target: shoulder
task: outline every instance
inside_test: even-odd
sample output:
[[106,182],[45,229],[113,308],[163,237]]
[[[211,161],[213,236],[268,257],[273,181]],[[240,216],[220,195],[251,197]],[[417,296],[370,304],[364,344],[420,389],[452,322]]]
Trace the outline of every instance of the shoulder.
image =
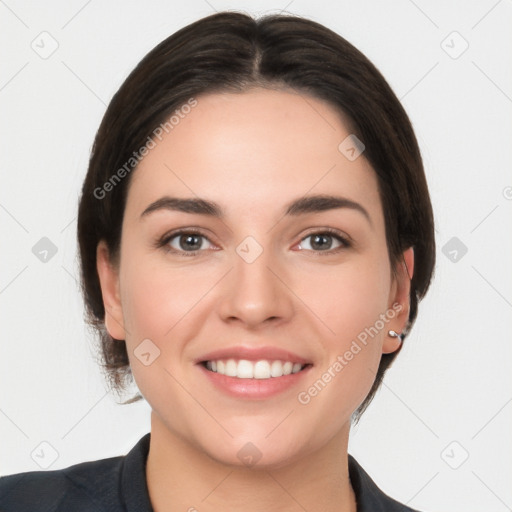
[[120,456],[100,460],[81,463],[63,469],[47,471],[33,471],[0,477],[0,511],[5,512],[58,512],[71,511],[75,512],[117,510],[120,505],[118,492],[122,465],[124,457]]
[[152,512],[145,477],[145,464],[149,448],[150,432],[141,438],[126,455],[113,457],[76,464],[63,469],[48,471],[33,471],[0,477],[0,512],[124,512],[127,505],[130,512]]
[[353,456],[349,454],[349,473],[352,487],[353,487],[357,502],[357,512],[420,512],[401,503],[395,500],[383,492],[356,460]]

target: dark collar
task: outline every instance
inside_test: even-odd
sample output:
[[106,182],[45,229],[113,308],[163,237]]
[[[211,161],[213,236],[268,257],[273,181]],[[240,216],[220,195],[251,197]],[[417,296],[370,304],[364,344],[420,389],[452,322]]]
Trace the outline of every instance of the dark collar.
[[[146,481],[146,462],[149,451],[150,433],[142,437],[126,456],[123,464],[121,478],[122,494],[127,512],[152,512]],[[357,512],[418,512],[394,500],[381,491],[353,456],[348,454],[349,466],[349,477],[356,497],[357,507]]]
[[349,468],[349,477],[356,496],[357,508],[357,512],[419,512],[402,504],[393,499],[383,492],[360,465],[353,456],[348,454]]

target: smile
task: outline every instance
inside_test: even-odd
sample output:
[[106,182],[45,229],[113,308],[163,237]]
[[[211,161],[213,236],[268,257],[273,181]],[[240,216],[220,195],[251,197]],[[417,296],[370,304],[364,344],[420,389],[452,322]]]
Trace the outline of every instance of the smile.
[[264,360],[252,361],[244,359],[237,360],[233,359],[222,360],[222,358],[217,360],[210,360],[203,363],[206,368],[212,372],[231,377],[242,379],[266,379],[282,377],[288,375],[297,373],[304,369],[307,365],[290,361],[274,360]]

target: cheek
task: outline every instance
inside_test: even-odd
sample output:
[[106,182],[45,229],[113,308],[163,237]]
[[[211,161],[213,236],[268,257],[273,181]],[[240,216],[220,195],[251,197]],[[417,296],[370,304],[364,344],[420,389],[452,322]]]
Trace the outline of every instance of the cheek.
[[310,268],[306,276],[297,274],[294,289],[302,300],[324,325],[325,340],[336,347],[343,348],[346,342],[356,337],[361,332],[373,325],[386,310],[390,287],[390,268],[385,257],[381,257],[378,251],[368,252],[364,255],[357,256],[338,266],[318,266],[313,272]]
[[122,288],[121,288],[123,312],[127,334],[127,338],[133,345],[140,337],[154,339],[158,338],[166,323],[170,329],[172,319],[168,311],[163,315],[164,309],[168,309],[168,290],[164,293],[166,287],[162,279],[157,279],[157,273],[155,268],[145,264],[144,259],[126,258],[122,263],[121,276]]
[[[173,268],[161,261],[153,255],[139,253],[135,250],[128,253],[121,264],[121,294],[128,352],[132,371],[139,389],[151,405],[156,408],[165,407],[162,397],[172,397],[175,404],[187,405],[187,398],[166,371],[170,371],[174,376],[176,369],[186,365],[185,352],[187,340],[194,336],[194,331],[202,322],[196,317],[201,308],[195,306],[211,287],[212,275],[206,275],[198,268],[196,272],[188,270]],[[139,357],[143,345],[153,360],[146,366]],[[151,340],[151,344],[140,344],[147,339]]]
[[139,252],[135,249],[128,254],[122,262],[121,271],[123,313],[126,327],[131,334],[158,339],[165,337],[183,317],[189,313],[195,305],[211,286],[212,278],[211,272],[207,272],[206,268],[199,266],[189,268],[185,266],[172,266],[165,262],[165,258],[154,254]]
[[335,270],[326,268],[324,277],[318,274],[311,277],[310,282],[316,282],[316,286],[302,287],[303,300],[316,314],[324,326],[322,340],[325,356],[321,363],[322,375],[319,382],[313,383],[312,395],[323,395],[315,402],[328,413],[330,404],[340,404],[338,411],[340,418],[356,409],[368,393],[373,383],[382,354],[382,341],[387,331],[385,322],[381,321],[381,315],[386,314],[390,283],[390,269],[385,260],[376,251],[373,255],[355,258]]

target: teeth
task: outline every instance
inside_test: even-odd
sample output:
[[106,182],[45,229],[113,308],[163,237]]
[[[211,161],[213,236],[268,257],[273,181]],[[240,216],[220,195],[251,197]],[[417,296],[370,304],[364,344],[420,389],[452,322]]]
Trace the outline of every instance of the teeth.
[[252,378],[254,377],[255,369],[253,364],[248,361],[244,360],[240,360],[238,363],[236,376],[240,378]]
[[284,362],[279,360],[272,361],[262,360],[255,362],[247,360],[238,360],[231,359],[227,360],[206,361],[206,367],[211,371],[228,376],[244,379],[267,379],[273,377],[279,377],[296,373],[303,369],[303,365],[299,363],[293,363],[289,361]]
[[267,379],[271,377],[270,364],[268,361],[262,360],[255,363],[254,368],[254,378],[259,379]]
[[238,366],[235,360],[231,359],[226,362],[225,367],[225,375],[232,377],[238,376],[237,375],[237,366]]

